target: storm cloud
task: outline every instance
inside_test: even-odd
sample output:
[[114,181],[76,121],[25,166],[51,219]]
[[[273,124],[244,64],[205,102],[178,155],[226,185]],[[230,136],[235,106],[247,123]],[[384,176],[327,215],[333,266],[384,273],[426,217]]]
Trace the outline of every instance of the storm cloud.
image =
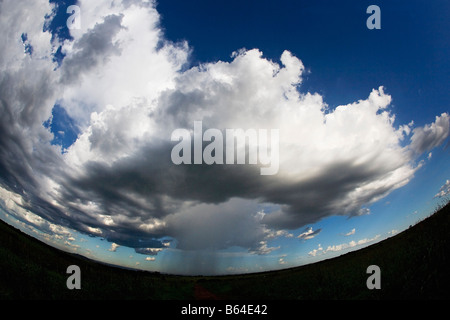
[[[331,109],[319,94],[301,91],[305,68],[301,60],[285,50],[278,61],[268,60],[259,49],[240,49],[230,55],[230,61],[216,61],[188,67],[191,49],[186,42],[174,43],[164,38],[156,9],[150,3],[135,1],[102,1],[79,1],[83,14],[82,29],[72,31],[73,39],[62,41],[63,61],[59,66],[52,59],[54,49],[50,32],[43,32],[46,14],[52,13],[52,5],[45,1],[26,1],[17,6],[13,0],[0,2],[2,36],[0,86],[0,183],[4,194],[18,199],[9,207],[18,219],[29,222],[21,208],[55,225],[104,238],[118,246],[133,247],[138,254],[156,255],[167,247],[168,238],[175,240],[178,250],[218,250],[237,246],[257,255],[272,252],[265,242],[280,231],[301,228],[332,215],[356,216],[368,213],[368,206],[409,182],[421,165],[418,160],[422,153],[440,145],[449,134],[449,116],[445,113],[437,116],[435,122],[414,129],[412,123],[397,125],[389,107],[392,99],[382,84],[368,93],[366,98]],[[259,165],[175,165],[169,157],[175,142],[171,141],[171,133],[178,128],[192,129],[194,121],[202,121],[204,129],[278,129],[280,166],[277,175],[260,176]],[[49,119],[56,104],[65,109],[80,131],[77,140],[62,153],[59,146],[50,144],[55,136],[42,124]],[[34,53],[25,52],[20,36],[25,33]],[[36,228],[51,232],[43,223],[34,223]],[[13,14],[14,18],[7,18],[5,12]]]

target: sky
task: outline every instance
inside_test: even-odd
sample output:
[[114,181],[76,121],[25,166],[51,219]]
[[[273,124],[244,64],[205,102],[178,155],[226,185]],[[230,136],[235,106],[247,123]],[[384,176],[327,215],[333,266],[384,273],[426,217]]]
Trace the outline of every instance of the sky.
[[[89,1],[20,1],[4,0],[0,2],[0,115],[0,219],[52,246],[110,264],[170,274],[215,275],[257,272],[299,266],[330,258],[376,243],[403,231],[429,215],[450,196],[449,135],[450,128],[449,1],[248,1],[109,0]],[[256,134],[257,163],[226,162],[228,133],[240,129]],[[368,21],[379,23],[380,28],[369,28]],[[367,8],[377,4],[379,15]],[[265,175],[268,164],[276,169]]]

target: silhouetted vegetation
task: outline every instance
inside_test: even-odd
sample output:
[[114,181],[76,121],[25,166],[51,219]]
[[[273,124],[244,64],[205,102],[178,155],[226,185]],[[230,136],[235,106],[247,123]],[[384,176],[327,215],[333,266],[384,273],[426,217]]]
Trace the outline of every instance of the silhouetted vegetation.
[[[308,265],[284,270],[243,275],[193,277],[169,275],[140,271],[127,270],[102,264],[52,248],[4,223],[0,223],[0,299],[6,299],[107,299],[192,300],[196,298],[196,292],[203,291],[203,296],[218,299],[237,300],[260,299],[267,300],[364,299],[448,299],[450,262],[449,255],[450,207],[448,203],[426,219],[395,236],[363,249],[346,254],[339,257]],[[66,268],[73,263],[81,268],[81,290],[69,290],[66,286],[67,277]],[[366,285],[368,265],[378,265],[381,270],[381,290],[369,290]]]

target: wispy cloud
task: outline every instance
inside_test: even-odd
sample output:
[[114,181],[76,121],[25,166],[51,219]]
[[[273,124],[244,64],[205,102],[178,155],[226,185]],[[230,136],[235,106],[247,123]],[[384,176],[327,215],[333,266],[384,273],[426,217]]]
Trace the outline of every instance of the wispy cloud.
[[313,231],[312,227],[309,227],[306,231],[302,232],[297,238],[304,240],[308,240],[313,238],[318,235],[321,231],[322,229],[320,228]]
[[389,237],[390,236],[396,235],[399,231],[396,229],[394,229],[388,232]]
[[356,231],[356,230],[354,227],[352,230],[345,234],[345,236],[347,236],[354,235]]
[[441,187],[439,191],[434,197],[435,198],[439,198],[448,197],[446,196],[450,195],[450,180],[446,180],[445,184],[442,186]]
[[380,238],[380,235],[376,235],[375,237],[371,238],[364,238],[357,241],[351,241],[347,243],[344,243],[335,245],[331,245],[329,246],[325,249],[319,244],[317,249],[315,249],[311,250],[308,254],[315,257],[315,256],[328,253],[329,252],[337,252],[349,249],[368,244],[377,240]]

